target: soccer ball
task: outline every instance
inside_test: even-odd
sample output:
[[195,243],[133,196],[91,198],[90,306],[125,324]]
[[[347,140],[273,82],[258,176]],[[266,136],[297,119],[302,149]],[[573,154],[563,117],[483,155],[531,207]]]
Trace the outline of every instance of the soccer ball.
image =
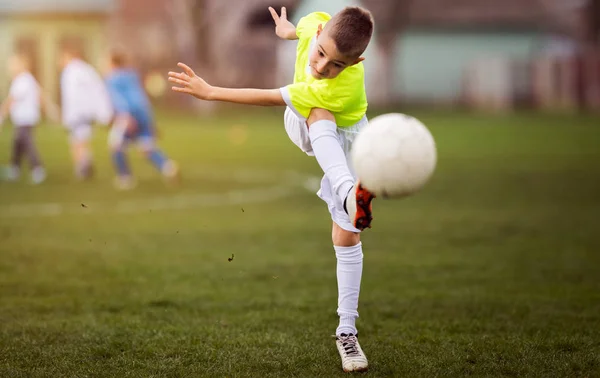
[[376,195],[385,198],[398,198],[408,196],[415,193],[421,189],[433,174],[436,165],[437,157],[435,142],[429,130],[418,120],[407,115],[396,113],[391,113],[378,116],[369,121],[369,125],[362,130],[354,141],[351,152],[351,159],[357,176],[363,186]]

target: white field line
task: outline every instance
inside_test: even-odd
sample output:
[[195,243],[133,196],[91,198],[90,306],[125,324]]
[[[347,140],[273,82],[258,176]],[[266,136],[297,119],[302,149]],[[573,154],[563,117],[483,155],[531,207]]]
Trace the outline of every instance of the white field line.
[[[263,183],[260,187],[217,193],[203,193],[184,195],[176,195],[124,200],[110,203],[106,202],[86,203],[84,208],[78,203],[48,203],[12,204],[0,207],[0,218],[47,217],[63,215],[111,213],[123,214],[167,210],[180,210],[196,208],[218,207],[262,203],[270,202],[289,197],[302,188],[314,192],[317,178],[293,172],[287,172],[283,175],[267,174],[260,172],[243,171],[238,174],[228,175],[209,173],[204,173],[203,178],[216,180],[223,179],[243,183]],[[264,181],[280,181],[269,185],[264,185]]]

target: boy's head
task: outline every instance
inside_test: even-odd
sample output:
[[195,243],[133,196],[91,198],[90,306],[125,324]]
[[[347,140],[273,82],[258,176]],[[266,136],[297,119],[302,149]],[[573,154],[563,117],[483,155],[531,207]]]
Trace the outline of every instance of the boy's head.
[[372,36],[374,23],[371,13],[366,9],[359,7],[347,7],[334,15],[330,21],[326,23],[325,27],[319,26],[316,46],[311,52],[309,59],[312,76],[316,79],[331,79],[336,77],[346,68],[365,60],[361,56],[366,49]]
[[126,68],[129,64],[129,57],[125,50],[121,48],[117,47],[112,47],[108,52],[106,56],[104,69],[108,73],[114,70]]
[[61,68],[65,68],[72,60],[77,59],[82,59],[82,51],[81,47],[78,43],[71,41],[66,41],[61,48],[59,56],[58,63]]
[[25,53],[21,52],[16,52],[9,58],[8,63],[8,71],[10,76],[15,77],[21,73],[26,72],[30,70],[30,60],[29,56]]

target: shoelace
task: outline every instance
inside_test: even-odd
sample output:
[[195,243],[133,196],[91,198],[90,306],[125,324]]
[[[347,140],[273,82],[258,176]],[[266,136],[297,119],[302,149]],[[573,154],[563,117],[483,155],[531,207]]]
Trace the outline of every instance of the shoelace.
[[338,337],[341,342],[344,349],[346,355],[350,357],[356,357],[360,355],[359,351],[357,347],[357,341],[358,343],[356,336],[352,335],[345,336],[341,335],[342,336],[338,336]]

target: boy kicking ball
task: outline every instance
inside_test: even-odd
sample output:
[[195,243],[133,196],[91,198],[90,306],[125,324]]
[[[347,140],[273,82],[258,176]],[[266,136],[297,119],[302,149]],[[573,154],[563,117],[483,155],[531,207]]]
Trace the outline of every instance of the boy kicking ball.
[[367,47],[373,33],[373,19],[369,11],[359,7],[347,7],[332,17],[325,13],[318,12],[307,15],[295,26],[287,20],[286,9],[282,8],[280,16],[273,8],[269,8],[276,25],[276,35],[283,39],[298,40],[295,68],[294,83],[279,89],[234,89],[211,86],[181,62],[182,73],[169,72],[169,80],[175,84],[173,91],[189,94],[203,100],[266,106],[287,106],[284,117],[285,128],[292,141],[305,153],[316,158],[318,163],[325,173],[318,196],[327,203],[333,221],[332,238],[337,259],[338,305],[339,324],[336,330],[336,344],[341,357],[343,370],[347,372],[368,370],[368,361],[358,342],[356,323],[360,287],[363,265],[363,255],[359,232],[369,227],[372,219],[371,204],[374,195],[363,188],[356,180],[350,166],[350,152],[353,140],[368,123],[366,116],[367,102],[364,83],[363,53]]

